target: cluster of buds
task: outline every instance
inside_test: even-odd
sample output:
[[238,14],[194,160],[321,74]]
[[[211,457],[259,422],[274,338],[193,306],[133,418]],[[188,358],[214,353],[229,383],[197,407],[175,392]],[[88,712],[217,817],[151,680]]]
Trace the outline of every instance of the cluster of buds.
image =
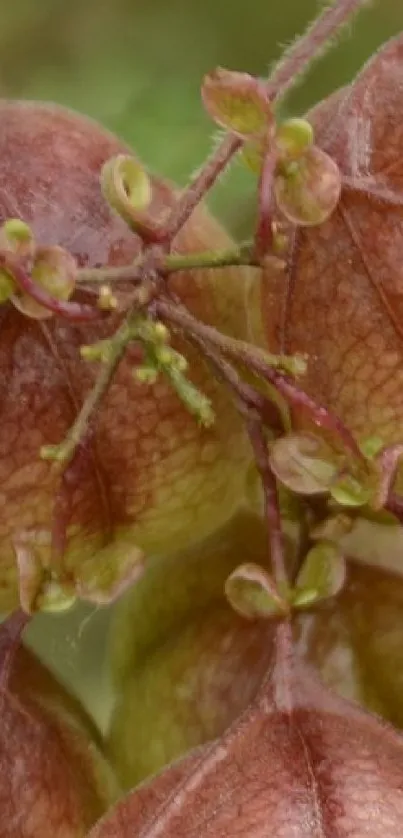
[[219,68],[205,77],[202,89],[202,97],[207,111],[217,124],[239,137],[243,145],[242,155],[249,168],[258,173],[262,171],[265,160],[269,155],[273,162],[273,176],[271,186],[277,210],[288,221],[297,226],[311,226],[322,224],[333,212],[340,198],[341,178],[338,166],[331,157],[315,145],[313,128],[307,120],[293,117],[282,122],[277,120],[274,107],[275,102],[270,98],[266,83],[248,74]]

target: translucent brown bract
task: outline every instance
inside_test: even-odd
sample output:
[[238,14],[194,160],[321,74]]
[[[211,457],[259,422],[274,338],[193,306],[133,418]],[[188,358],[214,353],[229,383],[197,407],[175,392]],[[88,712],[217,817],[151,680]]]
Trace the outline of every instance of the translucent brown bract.
[[88,829],[117,797],[118,786],[103,753],[98,736],[90,720],[80,705],[56,680],[34,655],[22,646],[10,651],[13,640],[7,636],[7,623],[0,627],[0,692],[1,714],[0,737],[0,838],[84,838]]
[[277,629],[276,658],[258,695],[249,708],[220,740],[198,752],[182,766],[174,765],[148,785],[135,790],[90,832],[90,838],[128,838],[135,834],[140,838],[170,837],[203,838],[263,838],[311,838],[315,835],[325,838],[388,838],[399,834],[403,812],[403,738],[381,721],[330,693],[298,659],[293,650],[289,625],[283,624]]
[[[225,521],[242,498],[244,477],[250,454],[241,423],[229,398],[196,353],[186,346],[190,377],[211,398],[217,419],[213,427],[202,429],[181,403],[168,382],[141,383],[133,378],[132,367],[140,361],[136,348],[129,349],[116,374],[112,385],[91,426],[92,435],[81,457],[79,478],[70,490],[69,540],[64,562],[67,572],[74,571],[84,555],[91,555],[108,540],[123,538],[144,549],[165,553],[197,541]],[[49,536],[58,481],[53,465],[40,459],[40,446],[62,442],[96,376],[98,364],[82,360],[79,348],[114,333],[120,315],[114,315],[99,325],[76,325],[56,318],[38,322],[21,315],[10,302],[0,306],[0,380],[2,396],[2,420],[0,426],[0,610],[10,608],[18,602],[14,541],[29,532],[41,563],[49,563]],[[39,245],[63,247],[77,259],[80,267],[127,265],[139,254],[140,240],[108,206],[101,193],[99,178],[102,166],[111,157],[129,150],[117,139],[89,119],[54,105],[1,101],[0,106],[0,221],[15,216],[30,225]],[[179,272],[169,281],[170,288],[201,318],[239,336],[247,336],[247,290],[255,272],[247,268],[225,268],[219,271]],[[184,253],[227,247],[230,239],[204,210],[198,209],[174,242],[174,250]],[[173,187],[153,178],[153,202],[149,212],[158,217],[168,213],[176,199]]]
[[[314,124],[316,142],[338,165],[342,175],[342,192],[340,202],[331,217],[316,229],[291,229],[291,247],[286,278],[267,272],[262,287],[262,304],[269,346],[273,351],[306,352],[309,360],[303,387],[338,415],[360,439],[376,434],[387,444],[401,441],[403,412],[402,362],[403,318],[401,286],[403,201],[402,182],[403,38],[399,36],[388,43],[373,57],[351,85],[333,95],[313,109],[308,118]],[[295,414],[297,424],[302,418]]]

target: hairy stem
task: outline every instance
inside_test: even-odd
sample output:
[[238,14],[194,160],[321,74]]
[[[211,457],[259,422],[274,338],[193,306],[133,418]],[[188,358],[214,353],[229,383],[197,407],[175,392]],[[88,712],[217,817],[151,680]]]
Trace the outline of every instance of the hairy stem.
[[256,462],[261,478],[264,496],[265,516],[267,522],[271,560],[277,587],[281,588],[287,585],[287,575],[285,566],[284,547],[281,523],[281,518],[276,481],[270,467],[267,445],[262,420],[251,415],[247,421],[247,427]]
[[302,365],[298,372],[303,372],[303,359],[291,356],[273,356],[252,346],[245,342],[236,340],[223,335],[215,329],[199,321],[185,309],[174,305],[164,300],[157,300],[156,309],[161,319],[176,325],[187,334],[195,334],[212,344],[257,375],[269,382],[284,398],[291,408],[298,408],[306,411],[315,425],[326,429],[339,438],[346,450],[355,458],[367,467],[367,461],[351,433],[341,420],[322,405],[318,404],[292,381],[279,373],[276,369],[281,369],[290,372],[295,365],[297,371],[300,360]]
[[280,62],[275,66],[267,81],[267,90],[269,95],[277,99],[284,96],[302,77],[310,68],[315,60],[319,59],[333,44],[334,37],[338,35],[340,31],[363,6],[367,4],[370,0],[336,0],[332,5],[325,8],[320,16],[315,19],[302,37],[298,38],[283,55]]
[[[320,57],[326,49],[332,45],[332,40],[337,33],[368,0],[338,0],[331,6],[326,8],[305,33],[285,54],[280,63],[275,67],[266,84],[267,97],[279,99],[289,90],[309,68],[315,59]],[[232,134],[227,134],[205,163],[197,175],[192,179],[183,193],[167,224],[165,231],[165,241],[171,243],[193,212],[243,145],[243,140]]]
[[277,155],[276,150],[268,147],[264,156],[262,168],[260,174],[258,192],[258,219],[255,237],[254,255],[259,262],[272,247],[273,237],[272,219],[273,203],[273,181],[277,160]]
[[179,200],[167,224],[165,234],[166,241],[172,242],[189,218],[194,210],[230,163],[235,154],[239,151],[242,145],[242,139],[232,134],[228,134],[214,151],[207,159],[200,171],[192,178]]
[[142,281],[144,270],[143,264],[140,262],[137,264],[114,267],[88,268],[79,269],[77,273],[77,283],[103,283],[108,284],[118,282],[125,282],[138,283]]
[[223,353],[231,357],[239,363],[250,368],[259,374],[268,366],[282,370],[295,375],[304,373],[306,365],[302,356],[275,355],[255,347],[247,342],[229,337],[225,335],[213,327],[198,320],[183,306],[173,304],[164,299],[158,299],[155,304],[155,310],[161,319],[179,328],[187,334],[195,334],[216,347]]

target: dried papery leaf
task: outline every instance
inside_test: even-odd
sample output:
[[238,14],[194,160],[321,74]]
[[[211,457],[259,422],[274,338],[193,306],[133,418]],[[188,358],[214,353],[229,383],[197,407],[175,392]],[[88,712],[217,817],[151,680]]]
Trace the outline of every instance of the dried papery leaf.
[[[67,301],[72,295],[76,286],[77,267],[75,259],[69,252],[58,246],[37,248],[31,274],[34,282],[56,299]],[[15,293],[12,297],[12,301],[16,308],[26,316],[36,319],[47,319],[53,316],[53,312],[38,303],[25,293]]]
[[[398,36],[381,49],[369,62],[353,84],[321,103],[308,117],[314,126],[316,142],[339,166],[344,184],[339,205],[326,223],[314,229],[295,230],[287,281],[267,272],[262,289],[268,344],[272,351],[307,352],[309,357],[308,373],[304,380],[304,389],[338,415],[359,440],[374,435],[382,438],[385,445],[402,442],[403,402],[402,324],[403,318],[401,286],[403,201],[402,196],[403,160],[402,156],[403,124],[400,117],[403,107],[403,38]],[[294,422],[304,421],[296,414]]]
[[288,601],[277,594],[273,579],[267,571],[258,565],[249,563],[240,565],[230,574],[225,583],[224,590],[229,603],[236,612],[247,619],[265,619],[287,614],[289,610]]
[[1,675],[6,659],[4,645],[1,641],[7,628],[4,624],[0,628],[0,646],[2,654],[0,665],[0,693],[1,713],[0,736],[0,838],[84,838],[89,828],[117,796],[116,780],[103,755],[93,726],[81,707],[34,656],[21,646],[14,650],[12,663],[8,663],[7,679],[3,681]]
[[345,583],[346,571],[345,560],[338,546],[329,541],[320,541],[310,549],[297,576],[293,600],[293,604],[300,607],[309,606],[316,602],[332,597],[339,593]]
[[[216,744],[206,747],[190,767],[186,777],[181,776],[174,790],[168,776],[165,782],[169,791],[163,803],[142,817],[142,798],[147,809],[147,787],[134,791],[90,833],[90,838],[132,838],[134,833],[144,838],[164,837],[209,838],[280,836],[339,838],[381,838],[399,835],[403,813],[403,738],[381,721],[331,693],[314,676],[295,656],[290,646],[287,626],[281,626],[278,633],[277,660],[255,700],[244,714]],[[110,822],[118,826],[115,832],[109,829]],[[161,789],[162,778],[158,777],[155,781]],[[166,771],[178,772],[178,766]]]
[[291,433],[277,439],[270,447],[270,465],[277,478],[290,490],[305,495],[324,494],[328,492],[338,472],[338,465],[335,461],[335,456],[331,449],[319,438],[311,434]]
[[244,138],[256,137],[262,134],[267,134],[268,130],[274,128],[274,117],[271,105],[266,93],[264,83],[258,79],[246,73],[218,68],[205,76],[203,82],[201,90],[203,102],[208,113],[216,123],[227,130]]
[[226,601],[224,587],[227,577],[241,561],[254,562],[255,574],[259,569],[255,562],[267,563],[267,536],[263,523],[255,515],[242,513],[224,529],[198,547],[171,558],[148,560],[142,577],[118,606],[112,629],[110,656],[116,687],[117,700],[113,713],[108,747],[124,785],[129,788],[191,748],[218,736],[245,707],[257,689],[271,653],[271,631],[267,621],[250,621],[238,616]]
[[[131,372],[142,360],[138,347],[130,346],[116,373],[112,385],[91,425],[92,436],[84,441],[86,454],[78,481],[67,488],[68,536],[64,562],[68,575],[76,576],[80,563],[103,547],[107,540],[130,542],[146,552],[169,553],[201,540],[227,521],[243,498],[245,477],[252,457],[243,424],[226,389],[214,379],[199,353],[175,335],[171,346],[188,360],[190,381],[211,401],[216,419],[211,428],[201,428],[162,376],[154,384],[137,382]],[[51,531],[54,506],[59,490],[59,477],[53,463],[40,459],[41,446],[57,445],[64,439],[99,372],[99,364],[82,360],[80,348],[108,339],[118,326],[119,314],[106,317],[98,324],[73,324],[55,317],[45,321],[29,320],[8,303],[0,309],[0,371],[2,378],[2,421],[0,427],[0,474],[3,509],[0,537],[0,611],[18,607],[18,583],[13,540],[26,528]],[[131,153],[117,139],[90,120],[55,105],[2,101],[0,107],[0,222],[17,215],[30,226],[39,247],[58,245],[71,252],[81,268],[129,265],[139,256],[140,242],[102,197],[99,180],[102,165],[115,155]],[[252,314],[247,304],[252,285],[256,286],[256,269],[230,267],[221,269],[177,272],[170,280],[170,288],[195,315],[233,336],[246,339]],[[197,210],[174,242],[174,254],[226,250],[232,243],[224,231],[202,208]],[[151,175],[152,199],[148,212],[157,220],[176,205],[176,189]],[[51,549],[47,546],[42,559],[49,564]],[[123,286],[126,296],[132,286]]]
[[314,146],[306,151],[293,161],[281,164],[274,180],[274,193],[278,209],[283,213],[286,219],[297,226],[316,226],[324,223],[334,211],[339,201],[341,190],[341,176],[337,165],[333,159],[319,148]]

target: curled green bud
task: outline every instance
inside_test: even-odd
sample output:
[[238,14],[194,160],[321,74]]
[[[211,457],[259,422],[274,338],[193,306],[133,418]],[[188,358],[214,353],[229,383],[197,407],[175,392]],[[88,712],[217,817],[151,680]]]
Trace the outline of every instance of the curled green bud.
[[270,453],[270,461],[271,467],[278,480],[290,490],[303,495],[325,494],[329,492],[338,472],[338,465],[334,458],[333,452],[320,438],[308,433],[289,433],[279,438],[273,443]]
[[[0,228],[0,252],[12,253],[23,260],[31,259],[34,254],[34,238],[30,227],[24,222],[19,219],[8,219]],[[11,298],[18,288],[11,274],[4,269],[0,269],[0,303],[4,302]]]
[[276,133],[276,145],[282,157],[298,157],[314,144],[314,133],[313,128],[307,120],[299,118],[290,118],[278,126]]
[[286,615],[289,611],[289,606],[287,600],[278,595],[270,574],[260,566],[253,563],[247,563],[236,568],[226,580],[224,590],[229,603],[236,612],[247,619],[264,619]]
[[321,149],[314,146],[289,163],[280,162],[274,181],[274,194],[278,208],[290,222],[300,226],[313,226],[323,223],[329,217],[336,207],[340,197],[341,187],[341,178],[340,171],[335,161]]
[[[58,246],[38,248],[31,274],[32,280],[56,299],[65,301],[69,300],[75,289],[77,273],[77,267],[75,259],[69,252]],[[35,319],[46,319],[54,315],[51,311],[38,303],[27,294],[18,292],[12,298],[13,304],[25,315]]]
[[128,155],[121,154],[112,158],[104,164],[101,174],[101,186],[104,197],[115,211],[123,218],[133,231],[137,233],[146,240],[152,238],[158,228],[147,212],[152,200],[152,190],[151,181],[144,167],[134,158]]

